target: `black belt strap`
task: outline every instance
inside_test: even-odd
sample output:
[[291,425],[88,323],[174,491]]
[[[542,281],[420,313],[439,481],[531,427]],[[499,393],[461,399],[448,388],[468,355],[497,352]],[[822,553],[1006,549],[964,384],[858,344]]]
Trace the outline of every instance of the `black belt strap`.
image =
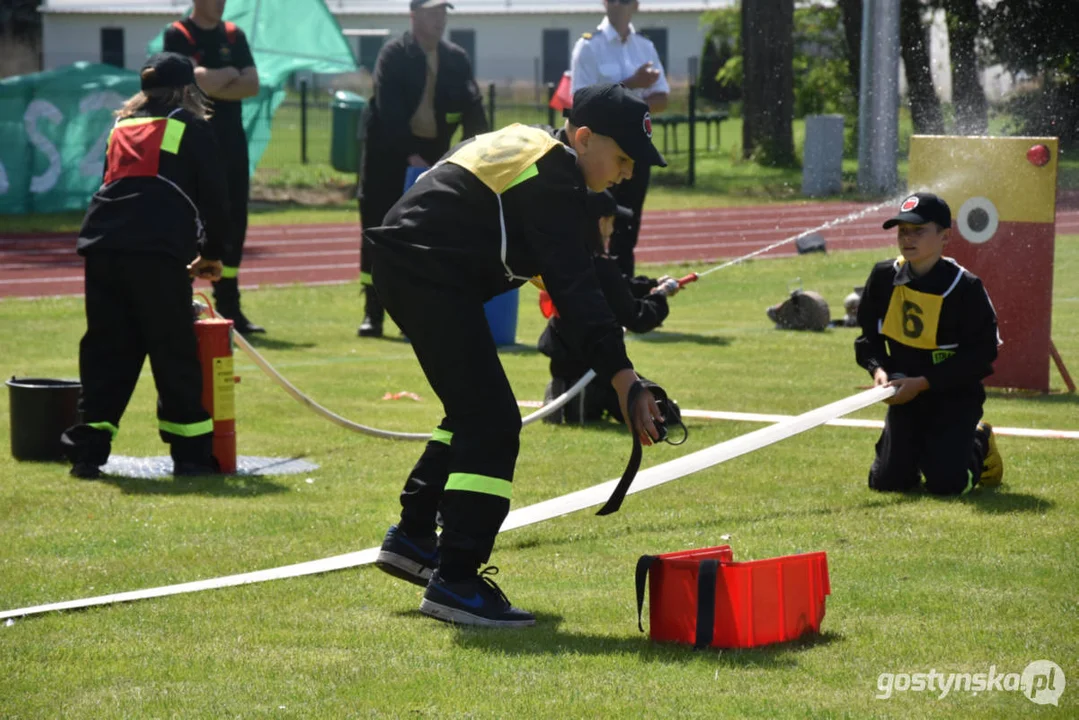
[[[629,461],[618,484],[605,504],[596,514],[602,516],[614,513],[620,508],[629,488],[639,469],[643,454],[638,429],[633,423],[633,447]],[[626,411],[630,414],[631,420],[634,406],[641,391],[645,387],[637,380],[631,386],[628,394]]]
[[696,636],[694,645],[694,649],[702,649],[710,646],[713,640],[714,633],[716,588],[719,562],[715,558],[700,561],[698,572]]
[[640,631],[644,632],[642,621],[642,614],[645,586],[650,568],[659,557],[646,555],[640,557],[637,563],[635,575],[638,618],[638,626]]

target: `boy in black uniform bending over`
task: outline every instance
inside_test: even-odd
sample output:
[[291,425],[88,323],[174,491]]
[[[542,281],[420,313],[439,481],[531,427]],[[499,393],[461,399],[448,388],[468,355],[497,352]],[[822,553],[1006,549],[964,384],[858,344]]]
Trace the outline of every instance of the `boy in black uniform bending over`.
[[228,197],[232,216],[229,248],[224,257],[221,278],[212,284],[217,313],[233,321],[236,331],[244,335],[265,332],[264,328],[250,321],[242,312],[238,280],[248,221],[249,180],[250,176],[248,145],[242,119],[242,99],[259,94],[259,80],[253,57],[245,35],[233,22],[222,22],[225,0],[194,0],[191,16],[172,24],[164,34],[164,50],[191,57],[195,64],[195,79],[199,86],[213,101],[214,112],[211,121],[224,162]]
[[[662,417],[652,393],[642,387],[625,352],[622,328],[610,311],[593,270],[589,234],[595,223],[586,212],[587,190],[601,191],[632,176],[636,165],[664,165],[644,122],[648,107],[618,84],[586,87],[575,94],[570,131],[557,134],[516,124],[460,144],[423,176],[388,213],[383,226],[366,230],[366,238],[374,251],[373,281],[388,313],[408,337],[428,380],[444,406],[445,416],[408,479],[401,496],[401,520],[387,532],[377,563],[383,570],[427,588],[420,609],[424,614],[457,623],[510,627],[534,624],[533,615],[513,607],[491,578],[493,567],[478,575],[479,566],[488,560],[496,535],[509,509],[522,420],[484,315],[484,302],[539,275],[565,319],[567,332],[603,381],[614,386],[630,428],[646,445],[659,436],[654,423]],[[441,515],[443,530],[436,543],[436,513]],[[636,401],[625,411],[631,394]]]
[[869,476],[869,487],[882,491],[906,491],[917,487],[923,474],[927,492],[940,495],[963,495],[977,485],[1000,485],[1003,466],[990,425],[981,422],[985,395],[981,380],[991,374],[999,343],[996,314],[981,280],[942,254],[950,233],[951,213],[947,203],[931,193],[915,193],[902,202],[899,214],[884,223],[885,230],[897,226],[901,258],[876,264],[868,279],[857,315],[862,334],[855,342],[856,361],[870,372],[876,386],[889,385],[897,388],[896,394],[884,402],[890,405]]

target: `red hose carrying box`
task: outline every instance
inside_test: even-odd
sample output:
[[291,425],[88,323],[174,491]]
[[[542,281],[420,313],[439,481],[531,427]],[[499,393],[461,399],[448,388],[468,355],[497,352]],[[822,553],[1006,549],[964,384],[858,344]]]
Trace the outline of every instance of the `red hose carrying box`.
[[825,600],[830,591],[826,554],[818,552],[747,562],[734,562],[730,546],[721,546],[639,558],[636,575],[639,628],[645,584],[649,574],[650,638],[656,641],[690,644],[696,647],[747,648],[792,640],[808,632],[819,632],[825,612]]

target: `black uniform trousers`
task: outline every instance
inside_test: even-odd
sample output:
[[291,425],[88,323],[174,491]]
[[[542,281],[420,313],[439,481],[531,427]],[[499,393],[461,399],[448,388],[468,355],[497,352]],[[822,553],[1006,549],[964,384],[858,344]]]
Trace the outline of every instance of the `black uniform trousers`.
[[618,204],[633,210],[633,218],[616,217],[614,229],[610,242],[608,252],[615,260],[624,275],[631,278],[634,274],[635,266],[634,252],[640,229],[642,212],[649,184],[651,171],[649,166],[637,162],[634,168],[633,175],[630,179],[616,185],[611,191]]
[[428,381],[443,404],[445,416],[408,479],[400,498],[402,506],[400,529],[407,535],[420,536],[434,532],[439,514],[443,529],[439,539],[441,576],[451,580],[472,574],[489,558],[497,532],[509,511],[512,480],[518,451],[521,416],[501,363],[485,316],[482,297],[469,297],[459,290],[414,279],[379,259],[374,266],[373,283],[388,313],[408,337]]
[[240,129],[228,132],[227,138],[221,130],[217,130],[219,144],[225,157],[225,166],[232,234],[222,253],[223,278],[214,283],[214,296],[222,313],[232,315],[239,307],[238,273],[241,265],[248,223],[248,211],[250,184],[249,152],[245,133]]
[[917,487],[923,474],[927,492],[938,495],[958,495],[966,492],[978,483],[987,449],[974,431],[982,415],[985,395],[980,387],[944,393],[925,392],[906,404],[888,406],[884,430],[876,445],[876,456],[869,473],[869,487],[881,491],[908,491]]
[[81,341],[79,362],[82,388],[79,404],[81,423],[65,432],[65,443],[72,461],[104,465],[111,450],[111,441],[137,383],[144,360],[148,354],[158,395],[158,416],[161,439],[170,444],[173,460],[210,464],[212,449],[212,420],[201,404],[202,378],[194,326],[191,283],[184,263],[166,254],[100,250],[87,253],[85,271],[85,308],[88,328]]

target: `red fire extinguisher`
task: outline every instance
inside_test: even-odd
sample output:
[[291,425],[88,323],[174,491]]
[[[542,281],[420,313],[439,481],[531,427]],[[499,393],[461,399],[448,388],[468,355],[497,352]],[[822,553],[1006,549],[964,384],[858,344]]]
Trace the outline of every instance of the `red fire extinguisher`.
[[239,381],[234,372],[231,335],[234,321],[214,315],[203,317],[194,322],[203,381],[201,401],[204,408],[213,418],[213,454],[223,474],[230,474],[236,472],[235,401],[235,383]]

